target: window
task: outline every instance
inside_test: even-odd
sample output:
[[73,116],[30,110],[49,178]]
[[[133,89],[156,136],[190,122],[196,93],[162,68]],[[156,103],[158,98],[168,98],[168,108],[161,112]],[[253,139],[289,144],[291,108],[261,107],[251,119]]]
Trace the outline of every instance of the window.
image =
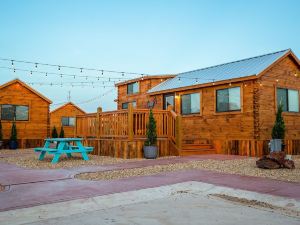
[[168,107],[170,105],[174,107],[175,103],[175,95],[173,94],[167,94],[165,95],[164,96],[164,101],[163,108],[165,111]]
[[139,91],[139,83],[137,82],[133,83],[131,83],[127,85],[127,94],[131,94],[138,93]]
[[75,126],[75,118],[73,117],[62,117],[61,122],[63,127],[64,126]]
[[186,94],[181,96],[181,113],[184,115],[191,114],[200,113],[200,94],[198,93],[194,93],[192,94]]
[[237,111],[241,110],[240,95],[240,87],[235,87],[231,88],[217,90],[216,108],[217,112],[222,112]]
[[[127,103],[122,103],[122,109],[128,109],[128,104],[131,102],[125,102]],[[133,101],[132,103],[131,101],[133,108],[136,108],[136,101]]]
[[15,105],[11,105],[5,104],[7,105],[1,105],[1,118],[2,120],[6,120],[13,121],[13,120],[20,121],[28,121],[29,117],[29,107],[27,106]]
[[281,88],[277,88],[277,108],[281,103],[283,107],[283,111],[288,112],[299,112],[299,93],[297,90],[285,89]]

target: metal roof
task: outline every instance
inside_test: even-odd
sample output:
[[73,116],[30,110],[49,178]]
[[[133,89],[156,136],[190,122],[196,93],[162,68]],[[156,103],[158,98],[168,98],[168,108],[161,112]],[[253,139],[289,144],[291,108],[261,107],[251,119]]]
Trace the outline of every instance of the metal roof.
[[150,93],[168,90],[196,85],[208,83],[220,81],[244,77],[257,75],[261,72],[267,68],[277,60],[291,50],[289,49],[284,50],[272,53],[254,57],[232,62],[205,68],[187,72],[181,73],[174,77],[163,82],[149,90],[148,93]]

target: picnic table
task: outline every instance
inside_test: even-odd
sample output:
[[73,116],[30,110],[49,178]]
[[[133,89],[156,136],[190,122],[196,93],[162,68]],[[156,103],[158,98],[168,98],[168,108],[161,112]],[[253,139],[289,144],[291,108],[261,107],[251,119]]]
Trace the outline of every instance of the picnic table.
[[[51,163],[54,164],[58,162],[60,157],[62,154],[66,154],[68,158],[72,158],[72,153],[81,153],[83,159],[85,160],[89,160],[87,152],[88,153],[92,151],[93,151],[93,147],[89,147],[83,146],[82,142],[83,138],[46,138],[45,141],[44,147],[34,148],[35,152],[40,152],[39,159],[39,160],[43,160],[46,154],[46,153],[51,154],[55,155],[54,156]],[[53,145],[53,143],[58,143]]]

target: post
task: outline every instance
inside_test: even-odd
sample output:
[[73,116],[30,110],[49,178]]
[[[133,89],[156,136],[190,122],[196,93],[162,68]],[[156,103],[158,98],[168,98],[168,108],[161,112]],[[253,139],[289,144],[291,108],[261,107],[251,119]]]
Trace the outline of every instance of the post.
[[129,141],[133,141],[134,134],[133,129],[133,107],[132,103],[129,103],[128,106],[128,137]]
[[176,145],[179,150],[181,150],[182,144],[182,119],[181,115],[177,115],[175,122],[175,135]]
[[101,134],[101,131],[100,118],[102,111],[102,107],[98,107],[97,110],[96,126],[96,130],[97,138],[100,138]]

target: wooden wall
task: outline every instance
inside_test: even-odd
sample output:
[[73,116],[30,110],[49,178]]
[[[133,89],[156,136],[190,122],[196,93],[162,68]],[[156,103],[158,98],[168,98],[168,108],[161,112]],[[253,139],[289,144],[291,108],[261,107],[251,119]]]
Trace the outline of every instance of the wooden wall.
[[[223,85],[219,85],[176,92],[175,105],[175,112],[181,114],[181,104],[180,95],[191,93],[200,93],[200,106],[201,108],[200,113],[189,115],[182,115],[183,140],[186,141],[194,140],[199,142],[206,142],[208,140],[253,139],[254,137],[254,128],[253,105],[253,93],[254,81],[249,81],[245,82],[232,83],[230,87],[229,84]],[[215,108],[215,94],[217,89],[227,88],[236,86],[241,86],[241,100],[242,110],[239,112],[234,112],[216,113]],[[163,109],[163,95],[157,95],[158,103],[155,108],[158,109]]]
[[135,101],[137,102],[137,108],[142,109],[148,108],[147,103],[149,100],[152,101],[155,99],[146,94],[147,91],[153,87],[164,81],[169,78],[163,78],[163,76],[160,78],[148,78],[143,80],[139,79],[139,89],[140,89],[139,93],[127,95],[127,84],[119,85],[118,88],[118,96],[117,101],[118,109],[122,109],[122,103],[130,102]]
[[[75,106],[73,104],[69,103],[55,110],[50,113],[50,123],[51,131],[55,125],[59,135],[59,133],[62,125],[61,122],[62,117],[72,117],[76,118],[76,115],[84,115],[85,113],[81,110],[79,109]],[[64,126],[63,129],[64,129],[65,137],[74,137],[75,133],[75,126]]]
[[[29,121],[16,121],[17,133],[18,139],[43,139],[49,136],[49,103],[34,93],[18,83],[14,83],[1,89],[0,94],[0,104],[4,104],[29,105]],[[12,122],[8,121],[2,120],[3,132],[3,138],[6,140],[10,138]]]
[[[271,134],[272,128],[274,123],[277,109],[276,96],[276,91],[277,87],[300,90],[300,74],[297,78],[295,75],[295,71],[300,69],[296,64],[292,58],[286,57],[275,65],[268,71],[266,71],[259,81],[260,82],[259,89],[259,139],[262,140],[271,139]],[[300,139],[300,113],[296,113],[284,112],[283,115],[286,127],[286,139]]]
[[[117,139],[119,140],[111,139],[84,139],[84,145],[89,146],[93,146],[95,150],[91,153],[95,155],[108,156],[127,159],[134,158],[143,158],[143,148],[145,139],[134,139],[133,141],[129,141],[126,139]],[[159,156],[170,156],[179,155],[175,148],[170,146],[170,141],[166,138],[159,138],[158,141]]]

